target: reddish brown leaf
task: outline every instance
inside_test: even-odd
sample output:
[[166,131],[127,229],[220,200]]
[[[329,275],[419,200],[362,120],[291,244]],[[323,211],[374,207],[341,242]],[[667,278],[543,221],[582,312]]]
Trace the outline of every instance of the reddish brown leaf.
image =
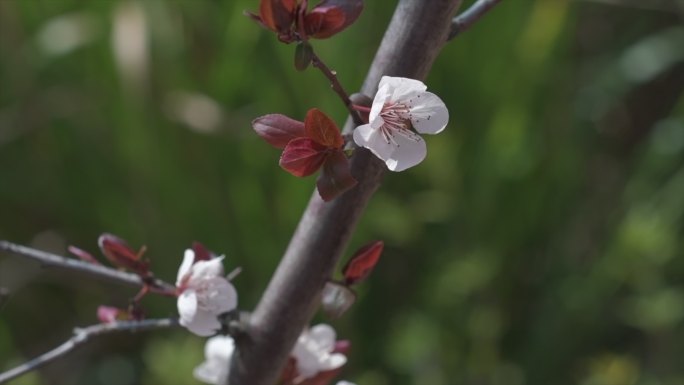
[[210,251],[201,243],[195,241],[192,245],[192,249],[194,252],[194,259],[193,263],[200,261],[206,261],[210,260],[214,257],[214,253]]
[[261,0],[259,14],[262,23],[268,28],[278,33],[282,33],[290,29],[295,19],[295,11],[297,4],[297,0]]
[[359,249],[349,261],[343,269],[343,274],[347,285],[355,284],[365,279],[370,273],[377,263],[384,248],[384,243],[381,241],[374,241]]
[[327,148],[323,146],[311,139],[307,138],[298,138],[289,142],[282,154],[280,160],[280,166],[287,171],[296,176],[301,177],[307,176],[316,172],[321,166],[327,156]]
[[349,162],[344,153],[340,150],[335,150],[328,155],[323,165],[323,169],[317,180],[317,188],[321,198],[325,201],[330,201],[344,192],[354,187],[357,183],[356,179],[351,175]]
[[337,126],[329,117],[319,110],[314,108],[309,110],[307,113],[304,124],[306,135],[309,138],[326,147],[333,148],[340,148],[344,145],[344,141]]
[[359,16],[363,8],[363,0],[324,0],[314,7],[307,15],[305,19],[305,29],[308,35],[317,38],[322,39],[330,37],[340,32],[353,23]]
[[293,139],[305,136],[304,123],[290,118],[281,114],[269,114],[255,119],[252,123],[252,125],[257,134],[273,146],[279,148],[285,148],[288,143]]
[[144,275],[148,273],[149,263],[140,259],[141,256],[144,251],[144,247],[140,252],[135,252],[124,240],[113,235],[105,233],[98,238],[98,244],[102,252],[109,261],[116,266],[123,267],[139,274]]

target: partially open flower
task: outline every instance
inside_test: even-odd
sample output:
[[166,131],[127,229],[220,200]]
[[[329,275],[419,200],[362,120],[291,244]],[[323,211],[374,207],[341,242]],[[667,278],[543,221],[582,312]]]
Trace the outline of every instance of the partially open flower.
[[357,145],[367,148],[374,154],[385,162],[388,168],[393,171],[402,171],[420,163],[426,157],[426,145],[423,139],[416,133],[429,134],[436,134],[442,131],[448,123],[449,115],[447,108],[441,99],[434,94],[426,91],[427,87],[420,81],[406,78],[385,76],[380,80],[379,88],[372,105],[369,117],[369,124],[361,125],[354,130],[353,137]]
[[211,384],[220,384],[227,375],[229,362],[235,349],[234,340],[229,336],[223,336],[219,335],[208,339],[205,348],[205,361],[194,369],[193,373],[195,378],[201,381]]
[[179,269],[176,283],[179,294],[177,305],[180,317],[180,323],[194,333],[201,336],[208,336],[213,334],[222,327],[216,316],[235,309],[237,305],[237,292],[231,283],[225,278],[222,262],[223,256],[206,260],[196,260],[195,250],[189,249],[185,251],[184,259]]
[[336,342],[336,334],[334,329],[330,326],[326,324],[319,324],[303,332],[300,336],[293,350],[292,355],[296,360],[296,367],[300,378],[306,379],[314,377],[320,372],[333,370],[342,367],[347,361],[345,354],[335,352]]

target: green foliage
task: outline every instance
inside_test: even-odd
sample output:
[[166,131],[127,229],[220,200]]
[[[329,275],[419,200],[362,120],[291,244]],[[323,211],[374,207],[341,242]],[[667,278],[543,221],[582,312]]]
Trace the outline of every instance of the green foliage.
[[[637,385],[680,384],[684,378],[684,103],[681,97],[684,33],[674,7],[662,9],[632,8],[622,2],[506,1],[445,48],[425,84],[449,105],[452,119],[444,134],[429,138],[427,161],[404,173],[388,175],[361,222],[353,247],[374,239],[385,239],[386,250],[370,279],[359,287],[359,300],[344,318],[334,322],[341,336],[354,342],[345,378],[362,385],[532,384]],[[293,68],[294,45],[285,46],[241,14],[244,9],[257,10],[257,1],[162,1],[4,0],[0,2],[0,238],[63,253],[69,243],[94,252],[98,234],[109,231],[129,240],[134,247],[146,244],[154,273],[172,282],[184,250],[194,239],[227,256],[226,267],[243,266],[236,283],[242,308],[252,309],[274,270],[314,186],[315,177],[299,180],[278,168],[278,153],[252,133],[251,119],[271,112],[302,120],[309,108],[318,107],[342,126],[347,112],[316,69],[299,72]],[[0,371],[51,348],[68,337],[72,327],[94,323],[97,304],[124,306],[134,291],[48,270],[14,257],[1,256],[0,284],[13,294],[0,312]],[[191,368],[202,360],[202,340],[178,331],[104,338],[17,384],[182,384],[192,383]],[[357,24],[330,40],[311,42],[351,92],[359,88],[391,15],[395,1],[369,1]],[[157,298],[143,301],[149,315],[175,315],[173,299]],[[644,87],[660,77],[670,77],[656,88]],[[632,94],[643,96],[639,103],[629,101]]]

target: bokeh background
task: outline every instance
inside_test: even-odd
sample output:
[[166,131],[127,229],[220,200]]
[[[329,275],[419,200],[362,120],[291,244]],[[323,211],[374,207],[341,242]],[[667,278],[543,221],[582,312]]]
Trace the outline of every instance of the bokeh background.
[[[385,239],[387,249],[371,279],[359,288],[359,302],[342,319],[331,322],[354,346],[343,377],[362,385],[564,385],[684,385],[684,3],[680,0],[506,1],[444,49],[426,83],[450,108],[452,119],[445,133],[428,138],[428,160],[407,172],[388,175],[363,218],[351,247],[373,239]],[[253,308],[279,260],[312,191],[314,179],[296,179],[277,167],[279,152],[261,141],[250,129],[251,119],[274,111],[302,119],[309,108],[318,107],[343,124],[346,112],[319,72],[293,70],[293,46],[283,45],[241,13],[258,7],[256,0],[0,0],[0,238],[63,254],[69,244],[97,253],[96,239],[101,232],[117,233],[136,247],[145,244],[157,275],[173,282],[184,249],[195,239],[226,256],[226,267],[242,266],[243,272],[235,282],[243,309]],[[97,322],[95,312],[99,304],[124,306],[136,290],[50,270],[14,256],[0,254],[0,285],[11,293],[0,312],[0,371],[50,349],[70,336],[72,328]],[[40,371],[13,382],[17,384],[195,384],[191,369],[202,360],[204,340],[181,330],[104,337]],[[393,10],[396,1],[369,0],[360,20],[341,35],[313,44],[350,91],[359,88]],[[173,299],[148,297],[143,302],[149,317],[173,316],[176,310]]]

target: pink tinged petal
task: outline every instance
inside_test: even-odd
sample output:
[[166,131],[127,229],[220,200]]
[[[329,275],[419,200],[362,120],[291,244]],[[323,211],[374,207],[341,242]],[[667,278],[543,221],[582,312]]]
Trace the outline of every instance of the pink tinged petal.
[[423,139],[419,136],[409,131],[403,130],[392,130],[393,135],[390,141],[382,135],[381,130],[374,130],[368,125],[363,125],[356,128],[353,134],[353,138],[357,145],[367,148],[375,155],[386,163],[387,167],[392,171],[402,171],[418,164],[426,157],[426,145]]
[[185,290],[178,298],[177,302],[177,306],[180,317],[180,323],[185,326],[184,323],[193,320],[197,312],[198,308],[198,302],[196,292],[193,290]]
[[199,336],[209,336],[216,333],[221,327],[216,315],[210,312],[198,310],[195,316],[192,320],[185,321],[181,318],[180,323],[193,333]]
[[359,146],[367,148],[376,156],[384,161],[390,158],[395,149],[391,142],[387,142],[383,136],[380,130],[373,129],[369,124],[363,125],[356,128],[353,133],[353,138],[356,144]]
[[[389,86],[385,85],[386,86],[380,86],[374,98],[369,115],[369,121],[374,128],[377,128],[384,123],[383,122],[379,115],[383,108],[386,103],[390,102],[390,98],[392,97],[392,93]],[[380,123],[377,122],[377,119],[380,119]]]
[[443,101],[439,97],[432,93],[428,92],[424,92],[413,98],[409,106],[410,110],[412,124],[417,132],[427,134],[436,134],[444,130],[449,120],[449,112]]
[[202,287],[198,293],[198,299],[200,303],[200,308],[217,315],[233,310],[237,307],[238,300],[238,296],[235,288],[228,280],[223,277],[215,277],[204,281]]
[[199,261],[193,265],[191,279],[193,281],[200,279],[212,278],[219,276],[223,276],[224,272],[222,261],[224,257],[223,256],[206,261]]
[[395,150],[388,159],[384,159],[389,170],[397,172],[403,171],[420,163],[425,159],[427,151],[425,141],[418,135],[405,131],[396,131],[399,135],[394,135],[394,140],[396,144]]
[[183,279],[190,271],[194,261],[195,257],[194,251],[191,249],[187,249],[184,254],[184,257],[181,265],[178,271],[176,285],[180,285]]

